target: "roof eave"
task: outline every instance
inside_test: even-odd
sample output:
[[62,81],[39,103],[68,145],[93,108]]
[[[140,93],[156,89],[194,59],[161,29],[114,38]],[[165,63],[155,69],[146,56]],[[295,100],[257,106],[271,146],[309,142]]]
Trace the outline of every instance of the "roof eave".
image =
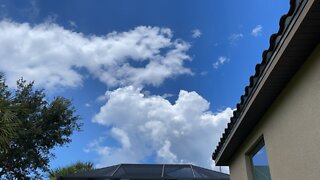
[[[290,3],[297,3],[294,8],[292,5],[288,13],[281,19],[279,32],[270,37],[270,48],[263,53],[263,62],[256,67],[256,74],[250,78],[250,85],[246,89],[246,94],[241,97],[241,103],[237,104],[237,109],[234,114],[219,143],[216,150],[213,154],[213,158],[217,165],[228,165],[233,154],[261,118],[266,111],[287,83],[299,68],[309,54],[314,49],[315,45],[319,43],[320,33],[314,33],[310,39],[310,33],[304,32],[310,28],[310,19],[319,14],[314,9],[319,9],[319,1],[311,0],[297,0]],[[318,20],[317,24],[311,24],[312,25],[320,30],[320,24]]]

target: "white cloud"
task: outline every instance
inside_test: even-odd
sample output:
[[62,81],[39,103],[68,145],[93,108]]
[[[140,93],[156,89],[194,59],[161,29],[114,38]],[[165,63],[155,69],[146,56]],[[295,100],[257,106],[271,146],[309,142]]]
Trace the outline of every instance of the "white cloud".
[[69,25],[73,28],[77,28],[78,27],[75,21],[69,21]]
[[[181,90],[176,101],[173,105],[167,100],[160,96],[146,96],[138,89],[131,86],[120,88],[113,91],[107,91],[106,94],[108,100],[105,105],[100,108],[100,112],[95,115],[93,122],[107,126],[106,130],[109,135],[119,142],[120,146],[111,146],[103,145],[103,142],[88,145],[87,151],[93,151],[100,155],[98,166],[105,166],[118,163],[143,163],[149,157],[155,156],[155,161],[159,163],[191,163],[210,168],[212,164],[211,155],[233,111],[231,108],[227,108],[220,112],[214,113],[209,110],[209,102],[195,92],[189,92]],[[107,130],[112,127],[111,132]]]
[[262,26],[261,25],[257,25],[256,27],[252,29],[251,34],[251,35],[256,37],[261,35],[262,31]]
[[130,139],[129,138],[126,132],[121,129],[117,128],[116,129],[115,127],[111,129],[111,133],[114,138],[120,141],[123,148],[127,149],[131,147]]
[[208,74],[208,71],[203,71],[199,73],[201,74],[199,75],[204,76]]
[[23,9],[22,10],[23,13],[27,14],[30,18],[34,18],[38,16],[40,12],[40,10],[38,6],[38,4],[36,0],[32,0],[28,2],[30,3],[30,5],[29,3],[30,7]]
[[91,104],[89,103],[85,103],[86,108],[87,107],[91,107]]
[[157,151],[157,156],[162,159],[165,159],[166,161],[166,163],[170,164],[177,163],[178,161],[177,156],[173,153],[172,153],[170,149],[171,149],[171,142],[169,140],[165,140],[162,147]]
[[175,95],[170,93],[166,93],[162,95],[162,98],[167,99],[167,98],[175,96]]
[[251,33],[252,36],[256,37],[261,35],[263,27],[260,25],[256,25],[258,26],[254,27]]
[[183,66],[184,62],[191,59],[186,53],[190,46],[187,42],[177,39],[173,39],[172,31],[167,28],[152,27],[140,26],[126,32],[113,32],[104,36],[86,35],[69,30],[51,22],[44,23],[33,26],[27,23],[17,23],[6,20],[0,21],[0,49],[1,63],[0,70],[6,74],[9,86],[14,86],[17,79],[23,77],[27,80],[35,80],[36,84],[46,88],[65,87],[74,87],[81,86],[83,81],[84,77],[78,70],[84,69],[90,74],[104,83],[111,87],[131,85],[139,86],[148,85],[159,86],[165,79],[182,74],[192,74],[191,70]]
[[105,103],[108,99],[107,98],[105,95],[101,95],[100,97],[99,95],[96,99],[97,102]]
[[230,61],[230,59],[224,56],[219,56],[221,57],[218,57],[217,61],[213,63],[213,68],[216,69],[217,69],[224,64]]
[[192,37],[195,38],[199,38],[202,34],[200,30],[199,29],[196,29],[192,30]]
[[228,37],[229,42],[231,45],[235,45],[236,46],[239,40],[240,40],[245,36],[241,33],[237,33],[239,34],[233,34]]

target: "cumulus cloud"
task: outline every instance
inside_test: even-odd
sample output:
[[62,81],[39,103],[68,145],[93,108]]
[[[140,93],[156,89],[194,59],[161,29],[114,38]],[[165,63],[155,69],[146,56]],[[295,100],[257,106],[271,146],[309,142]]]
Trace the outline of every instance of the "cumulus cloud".
[[181,90],[176,101],[172,104],[167,100],[161,96],[151,95],[146,97],[141,91],[141,89],[132,86],[128,86],[111,91],[107,91],[105,95],[108,100],[105,105],[101,106],[100,112],[95,115],[92,121],[112,129],[106,132],[119,143],[119,146],[112,146],[104,145],[102,141],[92,143],[88,145],[86,151],[95,152],[100,155],[98,166],[105,166],[122,162],[141,163],[153,156],[156,163],[191,163],[210,168],[212,164],[211,155],[233,111],[230,107],[213,114],[209,109],[210,103],[194,91],[190,92]]
[[199,38],[202,34],[200,30],[199,29],[196,29],[192,30],[192,37],[195,38]]
[[254,27],[251,33],[252,36],[256,37],[261,35],[263,27],[260,25],[256,25],[258,26]]
[[[140,86],[149,85],[158,86],[167,78],[183,74],[191,74],[190,69],[184,67],[184,62],[191,59],[186,53],[190,46],[187,42],[177,39],[173,39],[172,31],[167,28],[140,26],[126,32],[113,32],[103,36],[87,35],[71,31],[51,22],[44,23],[33,26],[27,23],[18,23],[6,20],[0,21],[0,51],[1,61],[0,71],[4,72],[7,76],[8,85],[13,86],[18,78],[23,77],[28,80],[35,80],[36,84],[47,88],[60,87],[74,87],[81,86],[84,78],[83,72],[87,72],[110,87],[131,85]],[[84,70],[81,74],[79,70]]]
[[234,33],[236,34],[231,34],[228,38],[230,44],[233,45],[237,45],[238,41],[242,39],[244,36],[242,33],[236,33],[238,34]]
[[217,61],[213,63],[213,68],[216,69],[217,69],[224,64],[230,61],[230,59],[224,56],[219,56],[221,57],[218,57]]
[[[13,87],[18,78],[23,77],[27,80],[35,80],[37,85],[47,88],[66,87],[80,87],[88,74],[98,79],[110,87],[122,87],[115,90],[106,92],[105,96],[101,96],[96,100],[104,104],[93,118],[93,122],[106,126],[106,137],[101,137],[91,142],[85,150],[87,152],[95,152],[101,156],[98,166],[102,166],[124,162],[147,162],[146,158],[155,157],[155,162],[192,163],[207,167],[212,166],[211,154],[232,112],[230,107],[216,113],[209,111],[209,103],[195,92],[189,92],[181,90],[175,103],[171,104],[166,98],[170,95],[159,96],[151,95],[145,96],[141,88],[147,85],[159,86],[165,79],[184,74],[192,74],[191,70],[184,66],[185,61],[192,60],[187,53],[190,47],[186,41],[174,38],[171,30],[167,28],[140,26],[125,32],[113,32],[102,36],[86,35],[66,29],[51,21],[33,26],[27,23],[18,23],[2,19],[0,23],[0,71],[5,73],[9,85]],[[118,145],[110,146],[103,143],[109,138],[116,140]]]

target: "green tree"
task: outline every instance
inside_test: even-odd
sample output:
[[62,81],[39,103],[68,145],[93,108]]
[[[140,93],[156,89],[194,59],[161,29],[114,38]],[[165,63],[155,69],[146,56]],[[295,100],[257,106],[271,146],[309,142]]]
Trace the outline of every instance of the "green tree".
[[89,162],[77,162],[75,163],[65,167],[54,169],[56,170],[52,170],[49,172],[49,176],[50,180],[54,180],[61,176],[63,176],[73,174],[78,172],[85,171],[93,170],[93,163]]
[[10,139],[15,138],[16,134],[18,123],[16,116],[10,106],[10,93],[6,90],[7,86],[5,86],[5,83],[3,79],[3,74],[0,73],[0,138],[0,150],[8,150],[9,144]]
[[71,101],[62,97],[56,97],[50,102],[46,101],[46,96],[43,90],[38,90],[33,88],[33,82],[29,83],[22,79],[17,81],[17,87],[15,91],[9,89],[6,84],[3,76],[0,76],[0,116],[1,120],[0,124],[0,128],[4,128],[0,132],[0,177],[8,179],[23,179],[38,178],[43,177],[41,173],[49,171],[49,159],[55,156],[49,151],[56,146],[62,146],[71,141],[70,136],[74,131],[80,129],[79,116],[75,115],[75,109],[72,105]]

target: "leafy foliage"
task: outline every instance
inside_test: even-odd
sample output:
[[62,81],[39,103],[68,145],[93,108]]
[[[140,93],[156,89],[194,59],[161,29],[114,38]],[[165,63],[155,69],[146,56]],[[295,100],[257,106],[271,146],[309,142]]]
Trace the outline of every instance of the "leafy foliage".
[[73,174],[78,172],[85,171],[93,170],[93,163],[89,162],[78,162],[76,163],[75,163],[66,167],[60,168],[54,169],[56,170],[51,170],[49,173],[49,178],[52,180],[53,180],[61,176],[63,176]]
[[11,139],[16,136],[16,130],[18,123],[18,121],[16,121],[16,116],[10,106],[10,94],[6,89],[7,87],[4,82],[2,78],[4,74],[0,74],[0,138],[0,149],[8,149],[10,139]]
[[75,115],[75,109],[72,105],[71,101],[62,97],[57,97],[50,103],[46,100],[44,90],[34,90],[33,86],[33,82],[29,83],[22,79],[17,81],[17,88],[13,93],[9,90],[2,75],[0,75],[0,142],[0,177],[10,179],[15,178],[20,179],[41,178],[41,171],[49,172],[49,161],[54,155],[49,151],[56,146],[62,146],[71,141],[70,136],[75,130],[79,130],[81,125],[78,121],[80,117]]

